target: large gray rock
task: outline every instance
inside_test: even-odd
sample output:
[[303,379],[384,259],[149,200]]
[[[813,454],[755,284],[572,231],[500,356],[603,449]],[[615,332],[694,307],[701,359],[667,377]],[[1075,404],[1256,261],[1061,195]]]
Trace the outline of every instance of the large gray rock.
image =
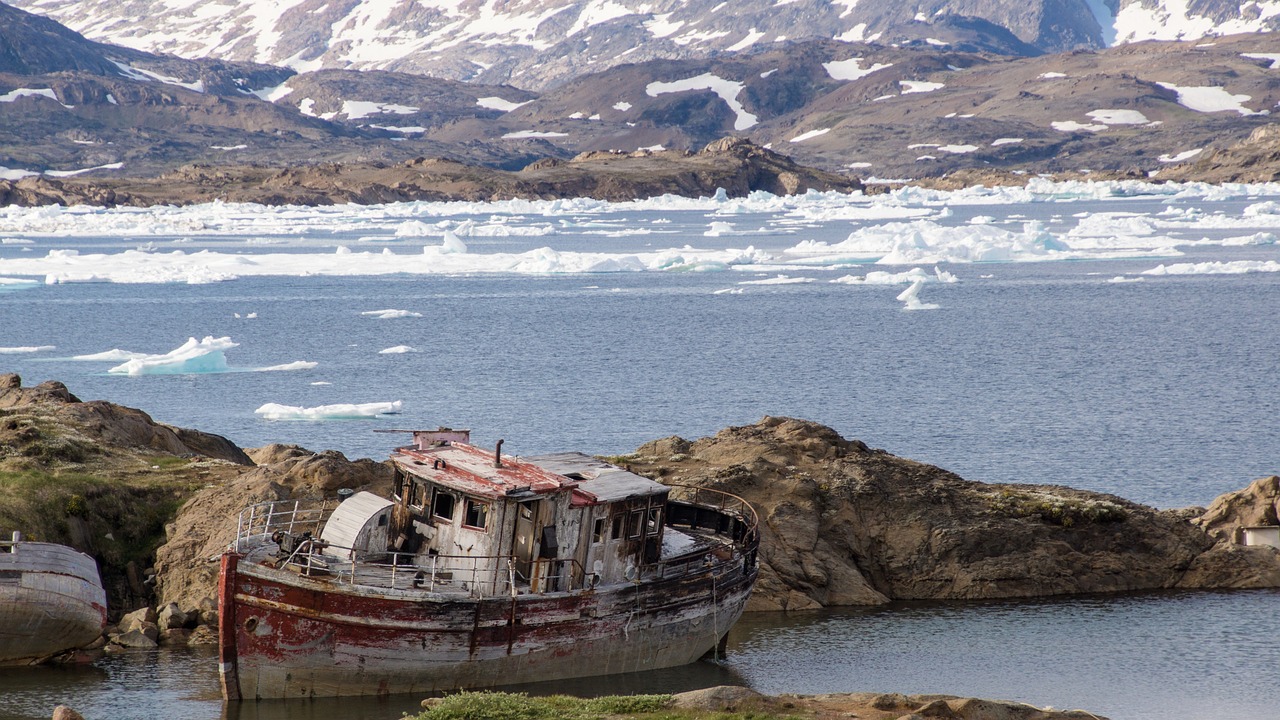
[[795,419],[767,417],[752,426],[730,428],[694,442],[666,438],[643,446],[628,461],[633,469],[664,481],[712,487],[743,496],[759,511],[762,531],[760,579],[748,609],[767,610],[882,603],[892,599],[960,599],[1003,598],[1185,587],[1270,587],[1280,585],[1280,552],[1244,553],[1225,547],[1178,513],[1163,512],[1113,496],[1048,485],[991,485],[965,480],[944,470],[875,450],[819,424]]

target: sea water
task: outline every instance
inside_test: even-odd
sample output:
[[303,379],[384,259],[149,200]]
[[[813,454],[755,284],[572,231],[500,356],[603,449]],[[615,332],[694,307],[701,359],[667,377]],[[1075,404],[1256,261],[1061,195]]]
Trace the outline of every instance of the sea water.
[[[617,455],[661,436],[700,437],[771,414],[809,418],[878,447],[982,481],[1056,483],[1106,492],[1160,507],[1195,506],[1277,470],[1276,310],[1280,307],[1280,186],[1159,186],[1136,183],[1034,184],[1025,190],[907,191],[871,198],[835,196],[663,199],[623,204],[575,201],[284,208],[215,204],[189,208],[0,210],[0,369],[20,372],[26,384],[57,378],[81,397],[140,407],[160,421],[223,434],[244,447],[282,441],[381,459],[400,439],[375,431],[448,425],[472,428],[478,444],[504,443],[516,455],[571,449]],[[1208,603],[1223,625],[1269,623],[1277,608],[1275,593],[1254,592],[995,605],[958,605],[746,619],[720,668],[767,692],[887,690],[993,695],[1046,704],[1081,706],[1117,717],[1212,717],[1185,695],[1224,701],[1237,718],[1267,716],[1235,682],[1280,657],[1235,633],[1201,633]],[[823,674],[805,670],[806,648],[855,659]],[[208,717],[210,705],[175,702],[166,715]],[[1170,636],[1195,645],[1200,654],[1171,652]],[[1082,625],[1096,647],[1079,648]],[[1057,663],[1042,649],[1065,648]]]

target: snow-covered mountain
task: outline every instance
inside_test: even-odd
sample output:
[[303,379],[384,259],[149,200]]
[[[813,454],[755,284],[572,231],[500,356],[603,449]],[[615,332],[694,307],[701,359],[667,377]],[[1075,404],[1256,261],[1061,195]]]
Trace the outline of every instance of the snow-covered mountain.
[[220,0],[213,2],[182,0],[6,0],[14,6],[51,17],[90,38],[138,49],[193,58],[206,57],[283,65],[302,71],[330,68],[389,70],[542,89],[586,72],[599,71],[618,64],[664,58],[696,58],[790,40],[829,39],[953,44],[957,24],[967,28],[959,40],[972,40],[974,34],[1012,34],[1031,51],[1054,52],[1151,39],[1193,39],[1210,35],[1280,28],[1280,0],[913,0],[891,3],[875,0]]

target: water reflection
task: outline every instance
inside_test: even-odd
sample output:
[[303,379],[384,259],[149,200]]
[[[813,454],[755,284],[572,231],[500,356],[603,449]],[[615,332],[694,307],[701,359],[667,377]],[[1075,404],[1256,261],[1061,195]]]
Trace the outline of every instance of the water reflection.
[[[875,691],[968,695],[1016,700],[1042,706],[1079,707],[1124,720],[1274,719],[1271,699],[1275,667],[1280,666],[1280,590],[1166,593],[1007,602],[955,603],[899,603],[883,608],[746,615],[731,632],[725,660],[645,673],[508,687],[533,694],[671,693],[724,684],[746,685],[767,693],[809,693]],[[88,718],[135,719],[222,720],[394,720],[420,709],[421,696],[237,703],[224,706],[218,695],[216,659],[211,649],[163,649],[110,656],[92,667],[6,669],[0,672],[0,720],[48,719],[55,704],[69,704]]]

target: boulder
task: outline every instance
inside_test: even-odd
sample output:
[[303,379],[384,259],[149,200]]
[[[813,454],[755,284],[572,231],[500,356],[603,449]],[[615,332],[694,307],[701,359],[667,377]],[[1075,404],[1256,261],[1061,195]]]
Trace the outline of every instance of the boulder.
[[111,638],[111,643],[122,647],[131,648],[144,648],[149,649],[157,647],[158,632],[153,624],[151,627],[152,633],[147,633],[140,629],[133,629],[120,634],[116,635]]
[[155,625],[157,620],[157,614],[154,608],[148,607],[144,607],[124,615],[117,624],[119,631],[124,632],[146,625]]
[[181,610],[177,604],[172,602],[162,606],[157,614],[156,623],[161,630],[165,630],[184,627],[188,624],[189,619],[187,613]]
[[52,714],[52,720],[85,720],[81,714],[68,706],[64,705],[57,705]]
[[1273,475],[1255,480],[1245,489],[1224,494],[1215,499],[1203,513],[1193,521],[1216,539],[1239,543],[1238,531],[1240,527],[1280,525],[1280,476]]
[[673,704],[676,708],[715,712],[736,712],[745,705],[759,704],[765,699],[763,695],[749,688],[738,686],[716,686],[699,690],[680,693],[673,696]]
[[194,629],[187,638],[187,645],[192,646],[218,645],[217,625],[201,625]]

